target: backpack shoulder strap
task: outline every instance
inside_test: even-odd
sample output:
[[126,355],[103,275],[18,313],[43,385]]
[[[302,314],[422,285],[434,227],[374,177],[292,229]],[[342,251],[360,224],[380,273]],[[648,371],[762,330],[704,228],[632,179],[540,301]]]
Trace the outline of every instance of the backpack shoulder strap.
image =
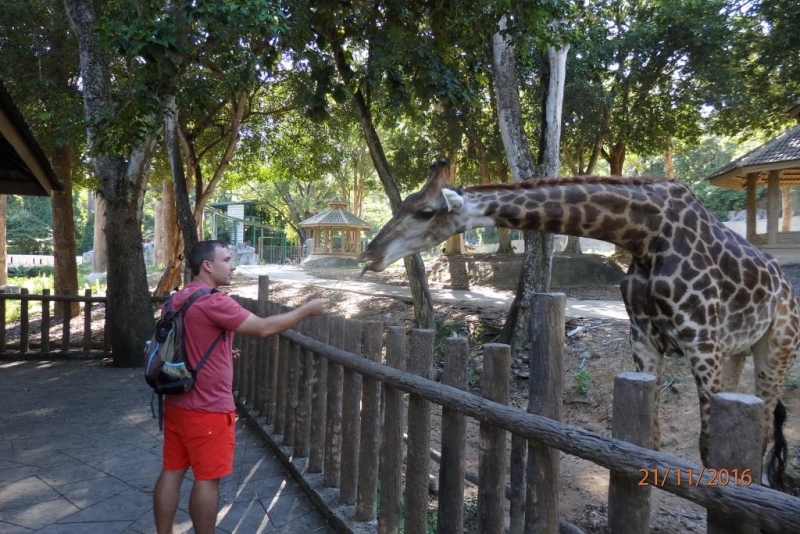
[[201,288],[194,292],[184,303],[180,308],[180,312],[185,315],[189,307],[198,299],[203,296],[218,291],[215,289],[205,288]]

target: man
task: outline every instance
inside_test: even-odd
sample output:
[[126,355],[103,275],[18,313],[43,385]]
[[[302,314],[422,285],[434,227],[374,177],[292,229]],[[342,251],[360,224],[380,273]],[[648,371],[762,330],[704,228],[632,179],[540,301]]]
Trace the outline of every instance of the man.
[[[232,361],[232,335],[225,333],[197,375],[195,385],[190,392],[165,397],[163,467],[154,489],[154,514],[158,534],[171,534],[179,501],[181,485],[188,468],[192,468],[195,481],[190,495],[189,510],[195,532],[199,534],[214,533],[219,503],[219,480],[232,472],[235,442],[235,406],[232,391],[233,368]],[[188,360],[194,366],[223,331],[265,337],[277,334],[293,326],[308,316],[323,314],[330,302],[326,299],[315,299],[287,313],[264,318],[252,314],[223,292],[216,292],[197,298],[185,315],[185,341]],[[219,241],[204,241],[197,244],[187,257],[194,278],[185,288],[173,297],[173,308],[177,309],[196,291],[203,288],[213,289],[230,284],[235,267],[226,245]]]

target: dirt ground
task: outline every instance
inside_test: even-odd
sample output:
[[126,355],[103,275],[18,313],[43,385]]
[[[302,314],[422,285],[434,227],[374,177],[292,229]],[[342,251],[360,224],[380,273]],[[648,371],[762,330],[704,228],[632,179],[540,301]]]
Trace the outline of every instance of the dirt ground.
[[[629,331],[628,322],[610,319],[601,320],[567,316],[566,333],[582,327],[580,332],[567,339],[564,369],[564,421],[607,436],[611,433],[613,377],[620,372],[634,370],[627,339]],[[696,390],[688,367],[682,358],[667,357],[660,386],[661,398],[660,416],[662,437],[662,451],[700,464],[697,442],[700,427]],[[560,506],[562,516],[588,533],[607,533],[607,493],[608,471],[589,462],[561,453]],[[378,297],[272,282],[270,286],[270,300],[295,306],[312,297],[326,297],[333,301],[332,312],[352,318],[383,321],[385,325],[414,326],[412,305],[390,298]],[[438,333],[446,335],[453,329],[470,338],[470,376],[475,378],[471,384],[473,391],[479,392],[482,343],[492,341],[501,330],[507,310],[493,308],[435,304]],[[651,532],[706,532],[706,514],[703,508],[654,488],[651,512]],[[798,471],[797,459],[800,448],[800,366],[796,362],[784,389],[783,398],[789,412],[786,434],[791,450],[791,466]],[[603,286],[552,288],[565,292],[570,299],[601,300],[621,300],[617,286]],[[515,362],[510,386],[512,403],[523,409],[527,406],[526,362]],[[391,270],[383,273],[366,273],[363,280],[398,285],[406,284],[406,276],[403,270]],[[470,419],[468,430],[468,469],[477,471],[478,424]],[[255,289],[251,280],[237,279],[231,292],[254,298]],[[346,279],[359,274],[353,270],[330,270],[312,272],[319,277]],[[742,375],[741,391],[749,393],[753,391],[753,364],[749,360]],[[434,410],[432,448],[439,450],[439,412]],[[468,498],[474,498],[477,488],[467,483]]]

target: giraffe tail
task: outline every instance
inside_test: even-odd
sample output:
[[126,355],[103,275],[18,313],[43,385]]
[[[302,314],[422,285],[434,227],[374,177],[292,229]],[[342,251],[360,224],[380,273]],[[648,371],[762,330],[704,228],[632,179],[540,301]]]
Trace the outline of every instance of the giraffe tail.
[[769,458],[767,466],[767,476],[770,487],[779,491],[785,492],[786,490],[783,478],[785,471],[788,447],[783,431],[783,427],[787,416],[787,412],[783,403],[779,400],[774,410],[774,445]]

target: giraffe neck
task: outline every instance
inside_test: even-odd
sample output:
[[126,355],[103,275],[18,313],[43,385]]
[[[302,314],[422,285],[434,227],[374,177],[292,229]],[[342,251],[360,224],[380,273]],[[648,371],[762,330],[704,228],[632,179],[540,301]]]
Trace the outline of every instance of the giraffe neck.
[[645,254],[650,240],[661,230],[667,218],[667,210],[672,208],[676,194],[687,207],[691,194],[688,189],[676,182],[658,181],[647,179],[636,181],[617,179],[580,179],[576,180],[556,180],[470,187],[463,190],[467,227],[496,226],[516,229],[541,231],[604,240],[629,250],[634,256]]

